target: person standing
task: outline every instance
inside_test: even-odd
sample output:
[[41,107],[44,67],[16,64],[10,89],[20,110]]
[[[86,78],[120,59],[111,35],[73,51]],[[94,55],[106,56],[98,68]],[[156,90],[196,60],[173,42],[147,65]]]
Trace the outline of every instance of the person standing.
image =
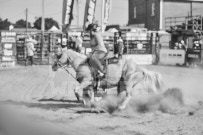
[[82,49],[82,45],[83,41],[81,37],[82,36],[76,36],[75,45],[76,43],[76,51],[80,53],[81,53]]
[[37,44],[37,41],[33,39],[32,39],[29,35],[25,41],[25,44],[27,52],[26,61],[25,62],[25,66],[27,66],[29,60],[31,63],[31,67],[33,65],[33,61],[34,51],[37,49],[34,48],[34,44]]
[[107,52],[107,48],[105,46],[102,35],[101,34],[98,30],[98,24],[89,24],[86,30],[90,32],[90,44],[92,51],[92,55],[89,57],[91,62],[92,62],[93,66],[97,69],[100,77],[103,77],[105,73],[105,71],[103,67],[103,66],[100,61],[106,56]]
[[122,58],[123,53],[124,45],[123,41],[121,37],[119,37],[117,41],[117,47],[116,45],[114,53],[115,57],[120,58]]

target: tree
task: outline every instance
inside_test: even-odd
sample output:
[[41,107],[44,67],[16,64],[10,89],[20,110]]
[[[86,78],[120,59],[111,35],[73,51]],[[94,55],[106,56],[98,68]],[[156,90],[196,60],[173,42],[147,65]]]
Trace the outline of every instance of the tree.
[[12,23],[7,20],[9,19],[2,20],[0,17],[0,30],[9,30],[9,27],[11,24]]
[[[45,30],[49,30],[52,26],[57,26],[55,27],[59,28],[58,22],[51,18],[45,18]],[[41,17],[37,19],[34,23],[34,27],[40,30],[41,28],[41,24],[42,18]]]
[[[17,23],[14,24],[15,28],[26,28],[26,21],[22,19],[19,20],[15,22]],[[31,24],[32,23],[28,22],[28,28],[31,28]]]

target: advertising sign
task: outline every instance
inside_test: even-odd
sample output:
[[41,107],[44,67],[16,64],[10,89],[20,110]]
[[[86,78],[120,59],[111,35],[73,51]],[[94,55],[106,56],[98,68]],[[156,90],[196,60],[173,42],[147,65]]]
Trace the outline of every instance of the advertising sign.
[[93,23],[94,17],[96,6],[96,0],[87,0],[86,3],[85,11],[83,29],[85,30],[88,26],[89,24]]
[[16,34],[15,32],[3,31],[0,33],[1,37],[0,44],[1,51],[0,52],[0,67],[10,67],[15,65],[15,61],[16,49]]
[[190,47],[187,51],[187,55],[186,53],[187,58],[187,62],[194,63],[200,63],[201,61],[201,49],[190,49]]
[[15,43],[16,41],[15,37],[2,37],[1,40],[2,43]]
[[73,8],[74,0],[64,0],[63,3],[63,11],[62,15],[63,15],[62,19],[62,23],[64,24],[66,28],[69,27],[73,18]]
[[153,64],[154,58],[154,56],[150,54],[142,55],[137,54],[139,55],[132,54],[134,55],[124,55],[122,56],[133,61],[137,64],[140,65],[149,65]]
[[185,62],[185,50],[181,50],[169,49],[161,49],[160,52],[159,59],[160,57],[159,62],[160,64],[167,65],[178,65],[176,64],[183,65]]
[[15,37],[16,35],[16,33],[14,32],[9,32],[11,31],[7,32],[9,31],[2,31],[0,34],[1,37]]
[[111,7],[111,0],[104,0],[104,4],[103,7],[104,5],[103,10],[104,8],[103,13],[104,11],[103,16],[103,21],[102,24],[103,22],[102,26],[102,30],[104,31],[106,27],[106,26],[108,23],[110,13]]

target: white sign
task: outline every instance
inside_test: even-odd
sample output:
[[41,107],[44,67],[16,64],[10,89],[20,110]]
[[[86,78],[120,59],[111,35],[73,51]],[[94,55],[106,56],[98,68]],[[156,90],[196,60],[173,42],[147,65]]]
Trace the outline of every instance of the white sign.
[[13,44],[4,44],[4,49],[12,49]]
[[10,36],[15,37],[16,35],[16,33],[14,32],[1,32],[1,36],[3,37],[7,37]]
[[13,51],[11,50],[3,50],[3,51],[4,56],[12,56],[13,55]]
[[2,59],[2,61],[14,61],[14,58],[12,57],[7,57],[3,56]]
[[169,65],[184,64],[185,60],[185,51],[183,50],[167,49],[161,49],[160,52],[160,57],[159,55],[160,59],[159,62],[160,64]]
[[4,43],[8,42],[11,43],[15,43],[16,41],[15,37],[2,37],[1,42]]
[[134,54],[130,55],[132,54],[127,54],[129,55],[124,55],[122,56],[133,61],[137,64],[140,65],[149,65],[153,64],[154,59],[153,61],[154,58],[153,55],[149,54],[143,55],[145,54],[138,55]]
[[13,61],[11,62],[4,62],[0,63],[0,67],[14,67],[15,66],[15,62]]

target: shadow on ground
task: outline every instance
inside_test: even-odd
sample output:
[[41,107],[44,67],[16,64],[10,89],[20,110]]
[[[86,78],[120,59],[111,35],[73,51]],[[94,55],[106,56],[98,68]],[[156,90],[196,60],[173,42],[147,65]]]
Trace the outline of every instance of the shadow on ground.
[[[0,104],[7,105],[21,105],[31,108],[38,108],[48,110],[54,110],[61,109],[72,108],[83,107],[83,104],[73,100],[74,101],[70,100],[55,100],[51,99],[53,100],[40,100],[42,101],[39,103],[34,103],[22,102],[18,102],[10,100],[5,101],[1,101]],[[49,103],[46,102],[51,102]],[[43,101],[43,103],[41,102]],[[44,103],[45,102],[47,103]]]

